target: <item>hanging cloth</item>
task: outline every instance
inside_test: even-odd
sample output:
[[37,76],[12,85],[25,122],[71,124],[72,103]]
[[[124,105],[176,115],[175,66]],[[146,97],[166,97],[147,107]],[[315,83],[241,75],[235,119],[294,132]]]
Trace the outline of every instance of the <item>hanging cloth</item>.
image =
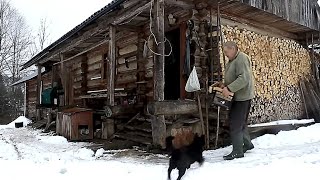
[[190,72],[191,74],[190,55],[190,36],[187,35],[186,38],[186,47],[185,60],[184,69],[183,74],[184,74],[188,76],[189,76]]

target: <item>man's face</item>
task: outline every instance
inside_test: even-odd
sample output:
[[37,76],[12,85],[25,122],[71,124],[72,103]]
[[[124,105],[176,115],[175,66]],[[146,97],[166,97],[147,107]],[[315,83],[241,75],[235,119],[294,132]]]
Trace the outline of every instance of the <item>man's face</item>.
[[228,58],[229,60],[233,60],[234,59],[237,52],[235,48],[236,47],[224,47],[224,53]]

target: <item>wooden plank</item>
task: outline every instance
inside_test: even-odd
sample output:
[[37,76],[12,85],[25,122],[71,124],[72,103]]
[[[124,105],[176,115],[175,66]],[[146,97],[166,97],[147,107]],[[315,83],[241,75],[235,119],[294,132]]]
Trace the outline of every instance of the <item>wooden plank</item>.
[[[42,81],[41,73],[41,69],[42,67],[39,63],[37,66],[38,70],[37,83],[37,89],[36,104],[39,105],[41,104],[41,79]],[[41,112],[39,108],[36,108],[36,121],[40,121],[41,119]]]
[[108,77],[109,77],[108,86],[109,91],[108,92],[108,103],[110,106],[114,106],[114,94],[115,78],[116,54],[116,29],[115,27],[111,25],[110,27],[110,31],[109,36],[110,34],[109,51],[109,60]]
[[166,0],[165,3],[166,6],[170,7],[174,6],[175,7],[181,7],[185,9],[191,9],[195,6],[194,5],[193,3],[189,1],[175,0]]
[[198,113],[198,106],[196,102],[195,101],[187,100],[173,100],[171,101],[167,100],[165,101],[153,102],[148,104],[147,109],[148,113],[149,113],[152,115],[166,115],[185,114],[193,114]]
[[94,45],[90,47],[85,50],[84,50],[77,54],[71,57],[59,62],[58,62],[53,65],[61,64],[59,63],[66,62],[72,60],[76,59],[75,58],[84,54],[102,45],[108,43],[108,40],[103,40]]
[[41,89],[40,89],[42,78],[41,69],[42,67],[39,63],[37,66],[38,70],[37,83],[37,102],[38,106],[41,102],[40,103],[41,91],[40,93]]
[[137,15],[137,14],[142,12],[150,8],[151,6],[151,2],[148,2],[148,3],[143,5],[142,7],[141,4],[136,5],[131,8],[131,10],[126,12],[127,13],[124,13],[119,17],[111,24],[116,25],[117,25],[128,19],[129,19]]
[[[164,43],[160,43],[160,44],[156,46],[157,48],[156,52],[163,55],[161,56],[154,55],[154,100],[157,101],[163,101],[164,99],[164,85],[165,81],[164,74],[165,56],[163,56],[165,53],[165,45]],[[165,34],[164,36],[165,31],[164,27],[165,23],[164,16],[165,12],[164,11],[164,0],[154,0],[155,3],[153,8],[154,26],[153,30],[156,36],[156,39],[160,42],[164,42],[165,40]],[[164,149],[165,145],[166,129],[165,119],[163,115],[158,115],[160,116],[155,116],[153,121],[152,122],[152,128],[153,142],[155,145],[159,145],[163,147]]]
[[185,99],[186,95],[185,87],[186,83],[186,79],[182,77],[184,76],[183,71],[185,63],[186,53],[186,36],[187,26],[185,22],[180,25],[180,99]]

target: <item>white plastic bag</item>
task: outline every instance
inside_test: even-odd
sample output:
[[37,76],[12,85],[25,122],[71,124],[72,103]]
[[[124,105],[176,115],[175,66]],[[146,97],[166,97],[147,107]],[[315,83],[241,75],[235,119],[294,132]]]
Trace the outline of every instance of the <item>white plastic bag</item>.
[[190,74],[186,84],[185,89],[188,92],[192,92],[200,90],[200,85],[196,70],[195,66],[194,65],[192,72]]

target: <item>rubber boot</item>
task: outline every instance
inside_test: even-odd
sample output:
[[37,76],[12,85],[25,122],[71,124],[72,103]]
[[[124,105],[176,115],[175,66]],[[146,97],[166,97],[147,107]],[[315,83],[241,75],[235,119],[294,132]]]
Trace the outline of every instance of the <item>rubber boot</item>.
[[250,150],[254,149],[254,146],[251,141],[250,134],[249,134],[247,126],[244,128],[243,135],[243,144],[244,142],[243,148],[243,152],[245,153]]
[[232,160],[236,158],[240,158],[244,157],[243,148],[243,137],[242,132],[231,136],[232,141],[233,149],[231,153],[225,156],[223,156],[223,159],[226,160]]

